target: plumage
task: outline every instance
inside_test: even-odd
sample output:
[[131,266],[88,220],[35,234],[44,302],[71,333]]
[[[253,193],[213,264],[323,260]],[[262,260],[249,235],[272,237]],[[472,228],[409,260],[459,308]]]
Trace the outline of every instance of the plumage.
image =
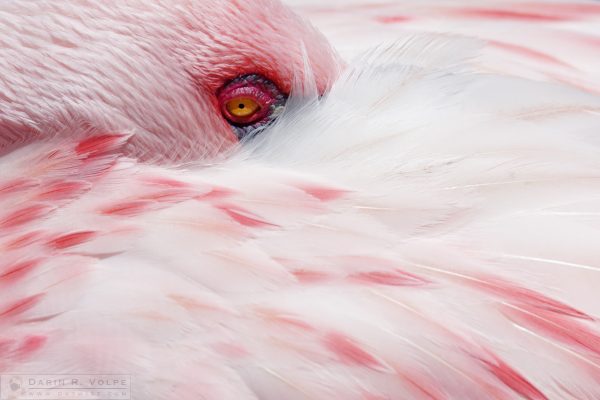
[[[60,131],[9,150],[0,160],[0,374],[131,374],[134,399],[372,399],[600,399],[599,207],[600,189],[600,99],[592,87],[599,77],[578,66],[584,86],[547,79],[527,80],[512,70],[502,74],[483,73],[479,55],[488,48],[481,40],[429,32],[399,33],[397,41],[374,48],[352,61],[326,94],[308,79],[301,80],[276,124],[219,159],[197,157],[176,168],[137,160],[129,149],[136,129],[108,130],[75,118]],[[329,32],[362,14],[347,4],[316,24]],[[411,10],[416,4],[403,2],[393,6]]]
[[324,32],[344,57],[351,58],[381,42],[393,42],[403,37],[422,32],[458,35],[483,39],[485,45],[476,57],[478,71],[503,75],[510,74],[543,81],[557,81],[597,93],[600,89],[598,46],[598,24],[600,20],[600,4],[596,1],[524,0],[481,0],[474,2],[455,0],[440,1],[436,0],[413,1],[409,0],[387,1],[352,0],[334,0],[325,4],[315,0],[286,0]]

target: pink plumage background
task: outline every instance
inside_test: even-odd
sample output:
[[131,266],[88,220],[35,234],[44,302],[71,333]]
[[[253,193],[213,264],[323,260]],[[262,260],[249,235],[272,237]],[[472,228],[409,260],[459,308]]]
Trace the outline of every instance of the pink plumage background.
[[441,399],[600,399],[600,3],[596,1],[334,1],[136,0],[99,2],[66,0],[40,1],[14,0],[0,6],[0,399],[29,399],[26,382],[46,382],[45,400],[80,398],[103,400],[111,391],[47,378],[61,376],[128,377],[128,392],[121,399],[157,400],[328,399],[352,400]]

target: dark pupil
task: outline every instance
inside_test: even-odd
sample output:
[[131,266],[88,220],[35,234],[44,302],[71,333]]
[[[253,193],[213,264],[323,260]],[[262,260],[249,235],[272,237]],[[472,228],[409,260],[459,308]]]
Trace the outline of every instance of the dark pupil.
[[240,109],[244,109],[245,107],[245,105],[241,103],[240,102],[239,107]]

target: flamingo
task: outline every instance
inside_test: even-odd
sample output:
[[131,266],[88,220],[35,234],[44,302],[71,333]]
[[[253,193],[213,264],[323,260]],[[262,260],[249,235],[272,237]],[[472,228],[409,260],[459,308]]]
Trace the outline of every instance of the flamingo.
[[[600,84],[598,48],[600,4],[591,1],[439,2],[350,0],[346,2],[201,0],[17,1],[0,3],[0,318],[0,399],[24,399],[14,376],[130,376],[131,399],[284,400],[509,399],[600,399],[600,160]],[[75,385],[73,394],[102,400],[101,392]]]

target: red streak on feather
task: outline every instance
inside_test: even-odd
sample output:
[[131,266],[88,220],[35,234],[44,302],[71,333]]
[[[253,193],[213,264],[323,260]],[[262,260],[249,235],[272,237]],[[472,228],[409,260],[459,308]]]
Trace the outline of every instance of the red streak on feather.
[[490,359],[480,359],[480,360],[492,374],[498,378],[502,383],[524,398],[530,400],[547,400],[547,397],[524,377],[519,373],[498,357],[489,352]]
[[39,204],[35,204],[33,205],[24,207],[12,212],[0,219],[0,229],[6,229],[13,228],[24,225],[28,223],[46,216],[54,208],[47,205]]
[[546,53],[523,46],[518,45],[499,41],[490,40],[489,42],[491,46],[498,48],[533,59],[539,61],[564,67],[572,68],[572,66],[564,62],[557,58]]
[[64,152],[58,149],[54,149],[46,153],[44,157],[45,160],[50,160],[54,161],[59,160],[64,157]]
[[258,216],[242,208],[234,205],[226,204],[221,204],[215,207],[224,212],[235,221],[240,224],[247,227],[257,228],[276,227],[277,225],[268,222],[264,220]]
[[551,22],[568,21],[573,18],[565,15],[560,15],[530,12],[509,10],[505,9],[481,8],[467,8],[459,11],[459,14],[464,16],[484,19],[503,20],[515,20],[527,22]]
[[34,231],[22,235],[18,237],[7,242],[4,246],[7,250],[15,250],[24,248],[33,244],[40,240],[44,233],[40,231]]
[[308,323],[296,318],[288,316],[275,316],[270,320],[279,324],[286,325],[291,327],[298,328],[305,331],[314,331],[315,329]]
[[146,194],[132,200],[118,202],[101,209],[100,213],[106,215],[134,216],[152,210],[166,207],[159,204],[174,204],[197,198],[197,193],[191,189],[183,188],[171,188],[152,193]]
[[105,154],[117,150],[124,144],[126,136],[122,135],[108,134],[91,137],[83,140],[76,146],[75,150],[78,155],[90,157]]
[[1,268],[5,271],[0,274],[0,283],[13,283],[17,280],[27,275],[31,271],[41,264],[42,259],[35,259],[31,260],[23,261],[12,264],[7,267]]
[[339,199],[343,197],[347,194],[347,191],[334,188],[329,188],[321,186],[300,186],[299,189],[321,201],[325,202]]
[[94,231],[79,231],[59,236],[52,239],[48,242],[48,246],[56,250],[62,250],[82,244],[91,240],[96,237],[98,233]]
[[423,286],[430,283],[428,280],[400,270],[393,271],[379,271],[363,272],[350,275],[349,279],[361,282],[371,284],[394,286]]
[[[593,4],[585,3],[587,4],[567,3],[561,3],[547,2],[542,5],[545,12],[551,12],[560,15],[569,15],[573,17],[588,17],[595,14],[600,14],[600,4]],[[521,4],[535,10],[540,8],[540,3],[526,3],[528,4]]]
[[407,16],[399,15],[394,15],[392,16],[379,16],[375,18],[376,21],[383,24],[393,24],[404,23],[412,20],[410,19],[413,19]]
[[217,304],[212,304],[205,302],[200,301],[196,299],[186,296],[175,294],[171,294],[167,296],[187,311],[192,312],[210,311],[211,312],[216,311],[221,313],[225,313],[227,311],[225,309]]
[[144,201],[148,200],[153,201],[164,203],[175,203],[180,202],[194,198],[196,194],[194,191],[187,189],[183,188],[173,188],[149,194],[144,195],[139,197],[139,200]]
[[17,178],[18,179],[11,180],[7,182],[0,184],[0,196],[8,194],[12,194],[16,192],[31,188],[36,186],[36,182],[31,179]]
[[276,324],[303,330],[304,331],[311,331],[311,332],[316,330],[313,326],[306,322],[301,319],[298,316],[279,311],[274,309],[265,308],[261,308],[257,310],[257,311],[260,316],[267,321],[271,322]]
[[328,274],[320,271],[316,271],[303,269],[293,270],[292,273],[296,278],[299,282],[307,284],[312,283],[322,282],[330,280],[332,277]]
[[202,201],[207,201],[220,200],[224,198],[229,197],[235,193],[232,189],[216,187],[213,187],[209,192],[196,196],[195,199]]
[[385,368],[376,358],[362,348],[350,338],[340,333],[330,333],[325,337],[324,342],[326,348],[335,354],[344,364],[363,366],[368,368],[380,370]]
[[89,189],[90,187],[89,183],[78,181],[65,181],[51,184],[45,187],[37,196],[37,200],[56,200],[69,199],[74,197]]
[[394,367],[399,377],[407,383],[419,394],[419,398],[429,399],[430,400],[444,400],[448,399],[447,395],[442,390],[436,383],[436,381],[422,373],[414,372],[411,370],[403,371],[396,365]]
[[29,356],[40,349],[46,344],[47,340],[46,336],[37,335],[33,335],[25,338],[18,348],[16,350],[17,356],[20,358],[25,358]]
[[43,293],[31,296],[30,296],[17,301],[11,304],[3,309],[0,309],[0,319],[3,318],[12,317],[23,313],[34,307],[38,304],[45,295],[46,294]]
[[191,185],[185,182],[173,179],[161,177],[152,177],[143,179],[144,182],[154,185],[172,188],[187,188]]
[[100,213],[104,215],[119,216],[132,216],[137,215],[149,210],[154,203],[154,202],[147,200],[138,200],[136,201],[129,201],[116,203],[110,206],[104,208],[100,210]]
[[532,307],[534,307],[539,310],[545,310],[557,314],[589,320],[594,320],[592,317],[568,305],[553,299],[537,292],[500,279],[495,277],[484,277],[479,279],[469,282],[472,286],[514,302]]
[[546,336],[551,337],[568,345],[600,356],[600,335],[576,320],[545,310],[525,306],[520,308],[512,307],[504,307],[504,312],[511,320],[525,325],[530,329]]

